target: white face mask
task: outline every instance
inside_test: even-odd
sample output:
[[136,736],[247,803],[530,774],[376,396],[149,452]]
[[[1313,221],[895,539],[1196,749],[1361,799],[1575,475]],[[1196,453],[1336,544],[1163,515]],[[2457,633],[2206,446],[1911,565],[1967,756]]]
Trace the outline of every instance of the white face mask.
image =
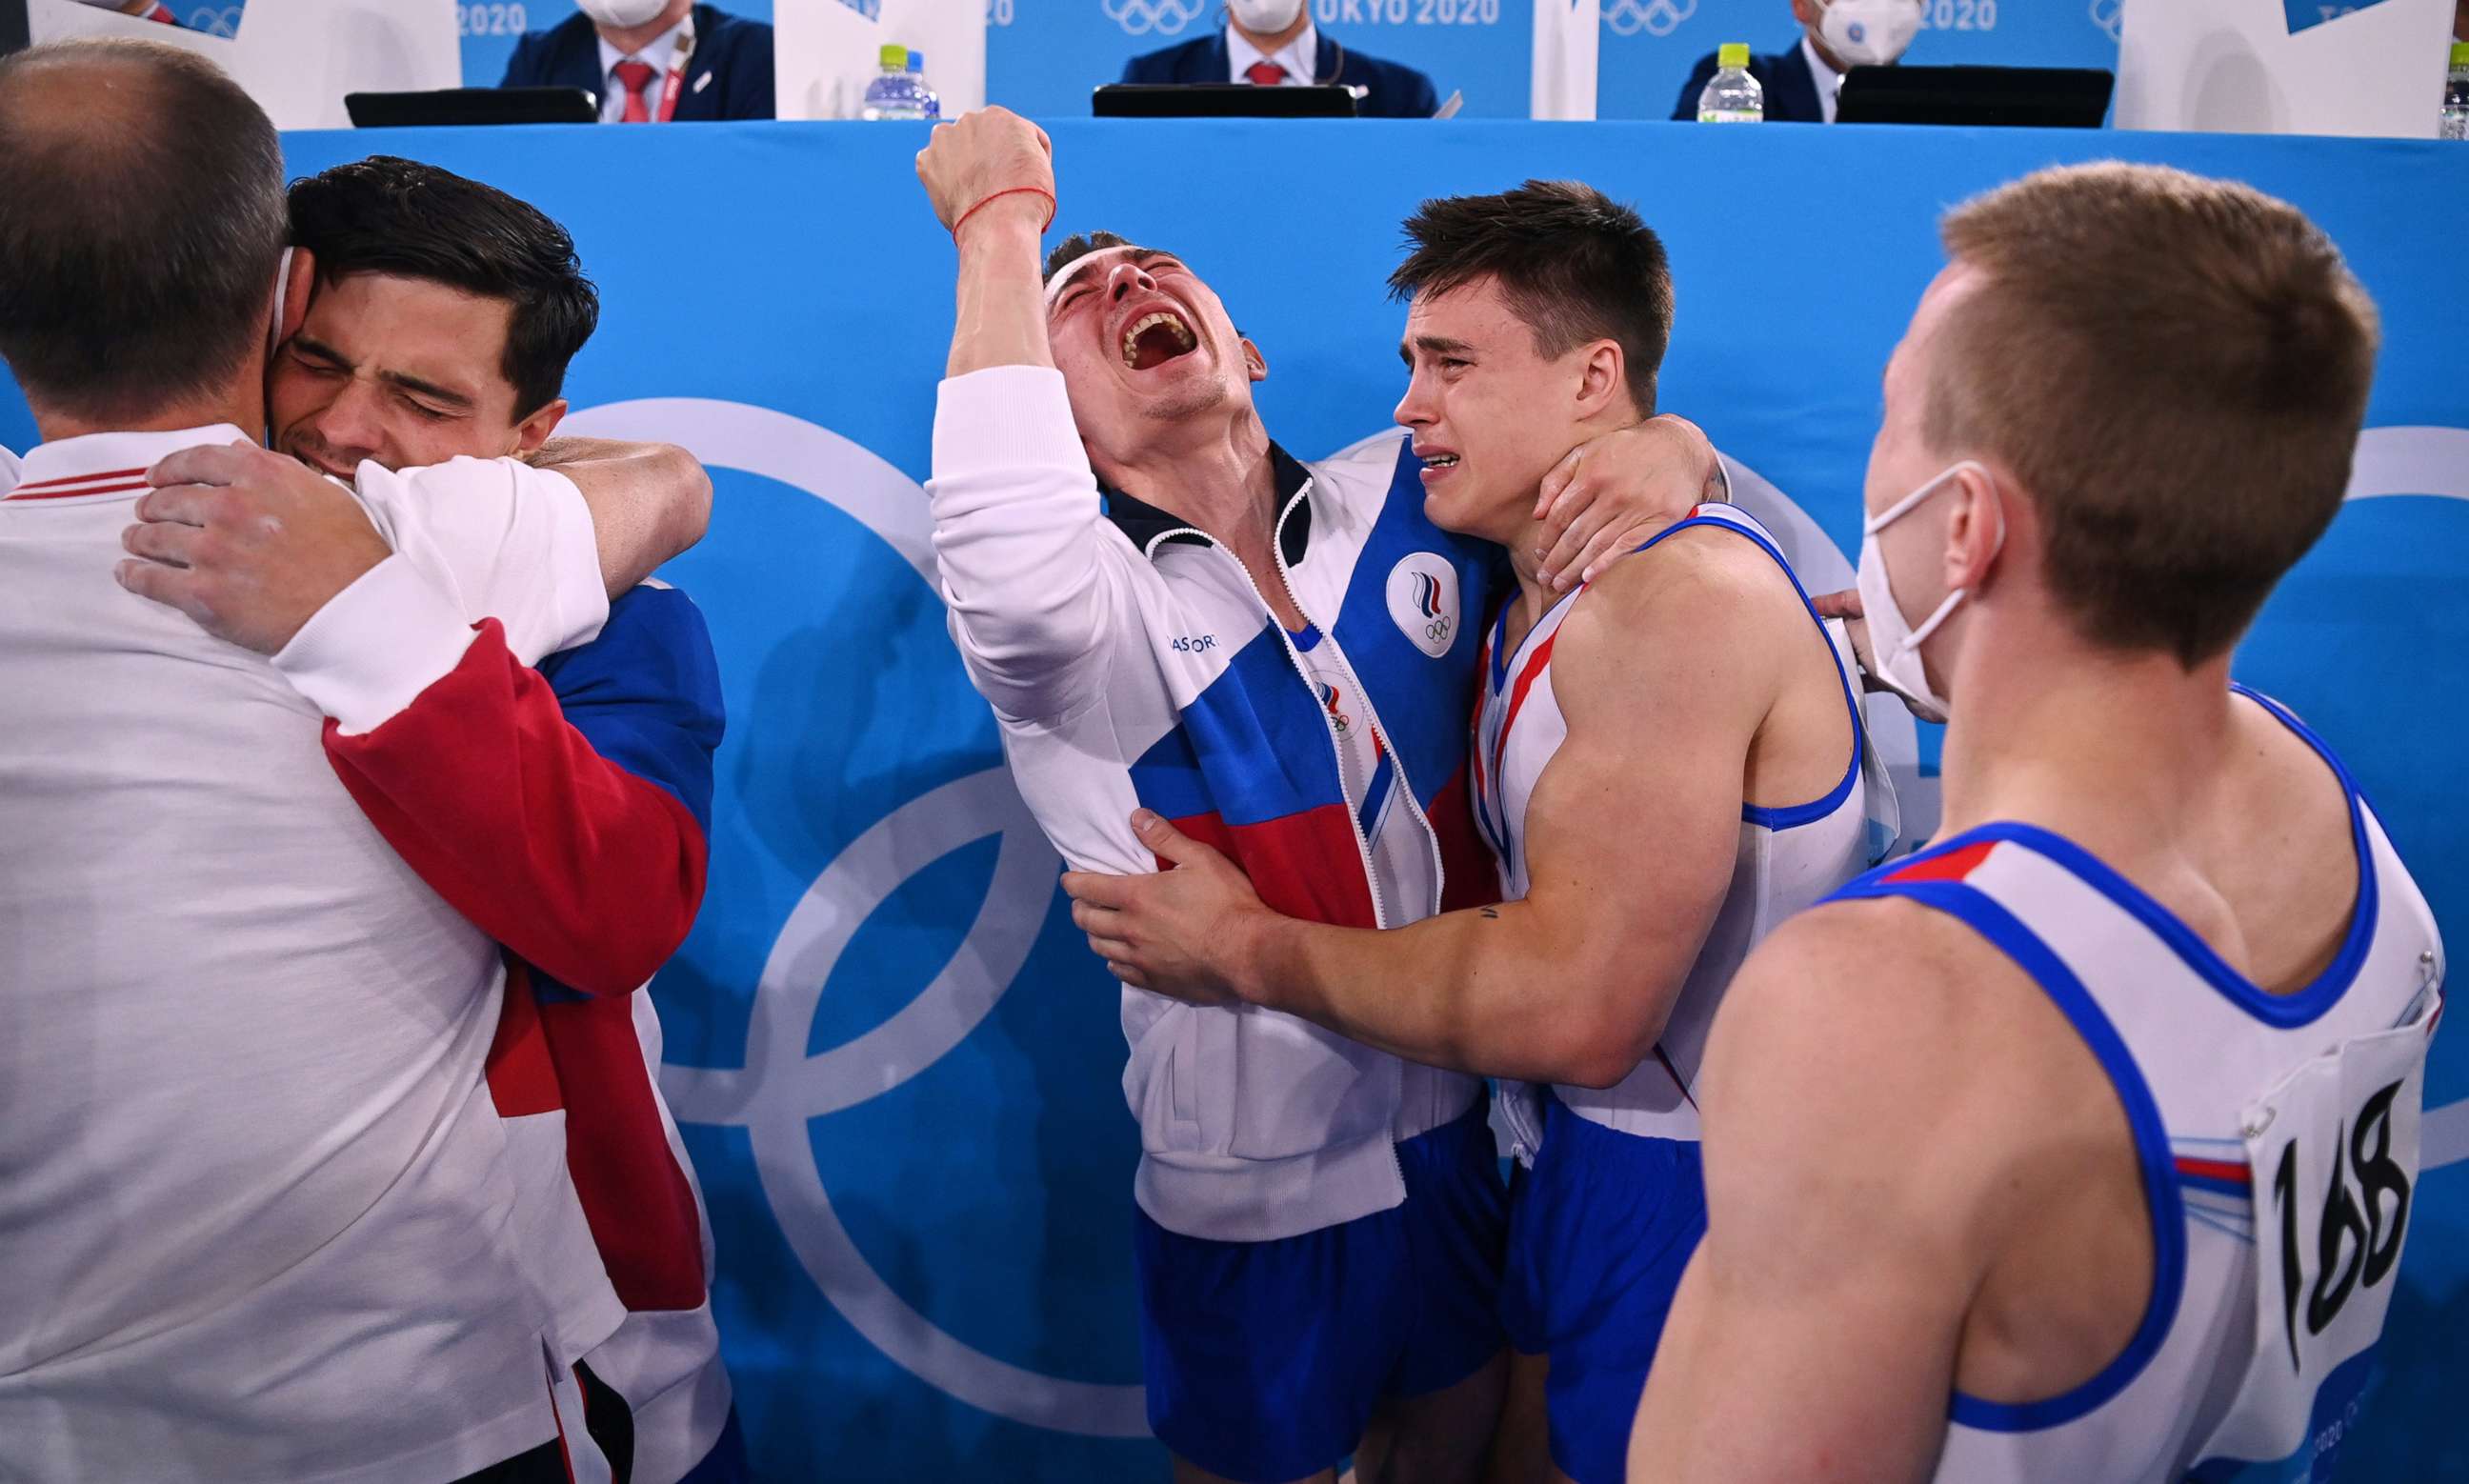
[[1304,0],[1227,0],[1228,9],[1235,23],[1246,31],[1259,35],[1275,35],[1292,25],[1302,13]]
[[630,29],[642,26],[658,18],[666,8],[667,0],[576,0],[576,7],[598,25],[615,29]]
[[1833,55],[1848,66],[1885,65],[1898,61],[1914,39],[1922,20],[1922,0],[1831,0],[1824,10],[1817,31],[1819,38]]
[[[1988,471],[1973,460],[1955,463],[1865,523],[1857,579],[1872,651],[1873,675],[1930,721],[1945,720],[1949,703],[1931,688],[1919,646],[1945,622],[1968,594],[1968,589],[1954,588],[1916,630],[1908,625],[1896,599],[1876,535],[1940,491],[1960,472],[1969,469],[1988,478]],[[2001,506],[1996,547],[2001,550],[2005,532]]]

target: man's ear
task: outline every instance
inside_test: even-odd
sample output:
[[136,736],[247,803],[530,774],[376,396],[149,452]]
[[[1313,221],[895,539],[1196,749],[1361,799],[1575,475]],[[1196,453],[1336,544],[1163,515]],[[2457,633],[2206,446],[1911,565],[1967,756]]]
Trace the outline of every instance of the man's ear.
[[1579,363],[1578,411],[1581,418],[1591,418],[1628,399],[1624,352],[1617,341],[1605,338],[1581,348],[1576,354],[1581,358]]
[[295,247],[288,250],[289,256],[280,285],[274,333],[274,346],[278,348],[299,331],[306,318],[315,283],[315,260],[310,249]]
[[1259,383],[1267,379],[1269,372],[1264,357],[1255,342],[1244,336],[1239,341],[1249,380],[1254,383]]
[[1977,591],[1987,583],[1996,560],[2010,539],[2008,507],[2001,498],[2001,487],[2013,487],[2009,480],[1975,464],[1954,473],[1956,508],[1950,514],[1945,559],[1947,588],[1960,587]]
[[552,435],[568,409],[568,403],[562,398],[551,401],[516,426],[517,441],[514,456],[525,456],[537,452]]

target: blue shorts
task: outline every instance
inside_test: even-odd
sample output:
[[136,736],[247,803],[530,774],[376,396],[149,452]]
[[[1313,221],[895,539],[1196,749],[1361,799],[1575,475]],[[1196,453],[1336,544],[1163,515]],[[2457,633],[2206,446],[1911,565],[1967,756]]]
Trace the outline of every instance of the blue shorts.
[[1547,1095],[1542,1138],[1531,1170],[1520,1171],[1512,1201],[1502,1313],[1511,1343],[1520,1354],[1550,1356],[1546,1392],[1551,1455],[1561,1472],[1580,1484],[1623,1484],[1629,1439],[1647,1377],[1680,1278],[1707,1226],[1699,1145],[1622,1133],[1590,1122]]
[[1242,1484],[1281,1484],[1337,1464],[1353,1450],[1379,1403],[1443,1390],[1475,1373],[1504,1348],[1497,1303],[1506,1230],[1506,1203],[1492,1137],[1481,1102],[1467,1115],[1396,1147],[1407,1194],[1402,1205],[1329,1228],[1263,1242],[1228,1242],[1177,1235],[1136,1212],[1135,1252],[1142,1301],[1148,1419],[1155,1435],[1188,1462]]

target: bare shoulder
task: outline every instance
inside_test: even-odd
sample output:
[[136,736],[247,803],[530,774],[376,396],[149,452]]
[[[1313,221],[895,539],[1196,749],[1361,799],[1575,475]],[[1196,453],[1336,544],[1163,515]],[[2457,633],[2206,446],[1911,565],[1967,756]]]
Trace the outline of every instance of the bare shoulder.
[[1719,646],[1774,626],[1779,617],[1801,617],[1800,601],[1775,560],[1737,535],[1706,526],[1693,526],[1611,564],[1574,601],[1553,651],[1561,656],[1574,647],[1599,649],[1608,643],[1631,650],[1649,637]]
[[1907,898],[1882,897],[1824,903],[1788,920],[1757,948],[1727,990],[1709,1052],[1704,1110],[1712,1168],[1718,1145],[1757,1161],[1827,1169],[1853,1189],[1871,1179],[1919,1183],[1969,1252],[1981,1257],[2004,1241],[2024,1185],[2038,1186],[2058,1147],[2080,1144],[2084,1130],[2049,1110],[2099,1106],[2100,1069],[2057,1006],[2025,971],[1962,919]]
[[1646,550],[1619,559],[1587,586],[1574,602],[1554,641],[1555,669],[1600,681],[1649,673],[1662,684],[1694,682],[1718,690],[1769,693],[1776,672],[1760,659],[1796,653],[1809,621],[1788,577],[1770,556],[1735,533],[1702,526],[1678,531]]
[[1936,1065],[1961,1040],[1972,996],[1963,989],[2003,959],[1958,920],[1903,897],[1829,901],[1793,916],[1769,935],[1749,957],[1725,992],[1715,1052],[1727,1067],[1755,1073],[1760,1081],[1788,1076],[1807,1091],[1863,1099],[1893,1091],[1906,1081],[1896,1071],[1923,1072]]

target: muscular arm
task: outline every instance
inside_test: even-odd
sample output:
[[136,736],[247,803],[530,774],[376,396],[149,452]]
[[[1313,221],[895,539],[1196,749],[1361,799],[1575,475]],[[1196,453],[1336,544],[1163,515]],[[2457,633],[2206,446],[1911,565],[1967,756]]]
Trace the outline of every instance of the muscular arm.
[[1003,108],[987,108],[935,129],[929,148],[917,156],[917,173],[940,220],[954,231],[958,257],[956,326],[945,374],[955,379],[993,366],[1051,366],[1039,244],[1055,205],[1050,141],[1041,129]]
[[1033,197],[1023,196],[993,201],[972,219],[957,240],[958,258],[955,332],[947,363],[947,376],[956,378],[991,366],[1052,366],[1042,281],[1041,224],[1047,203]]
[[1813,1479],[1867,1484],[1928,1478],[1938,1457],[1969,1306],[1986,1268],[1985,1213],[1999,1176],[1963,1115],[1994,1061],[1967,1055],[1957,989],[1966,980],[1945,951],[1949,925],[1908,903],[1875,901],[1823,905],[1785,924],[1753,954],[1727,990],[1700,1081],[1709,1229],[1681,1284],[1631,1437],[1630,1478],[1644,1482]]
[[1336,929],[1281,917],[1264,919],[1238,993],[1414,1059],[1505,1077],[1609,1086],[1650,1054],[1727,890],[1735,865],[1746,754],[1778,684],[1755,620],[1755,594],[1676,550],[1648,554],[1587,591],[1554,637],[1551,665],[1569,734],[1540,777],[1525,819],[1530,890],[1522,900],[1444,915],[1387,933]]
[[611,599],[631,591],[665,562],[698,544],[708,527],[712,491],[709,475],[690,452],[671,445],[563,436],[546,442],[526,462],[563,475],[575,485],[591,516],[603,577]]
[[1581,598],[1551,641],[1554,683],[1569,734],[1541,776],[1525,819],[1530,889],[1524,900],[1444,915],[1380,933],[1309,923],[1271,914],[1230,863],[1148,823],[1142,835],[1179,869],[1142,878],[1067,877],[1077,919],[1127,982],[1190,1000],[1229,996],[1291,1012],[1412,1059],[1495,1075],[1597,1085],[1616,1083],[1652,1050],[1734,875],[1748,753],[1780,690],[1788,659],[1807,654],[1809,626],[1796,605],[1780,604],[1772,564],[1743,541],[1685,535],[1615,569]]

